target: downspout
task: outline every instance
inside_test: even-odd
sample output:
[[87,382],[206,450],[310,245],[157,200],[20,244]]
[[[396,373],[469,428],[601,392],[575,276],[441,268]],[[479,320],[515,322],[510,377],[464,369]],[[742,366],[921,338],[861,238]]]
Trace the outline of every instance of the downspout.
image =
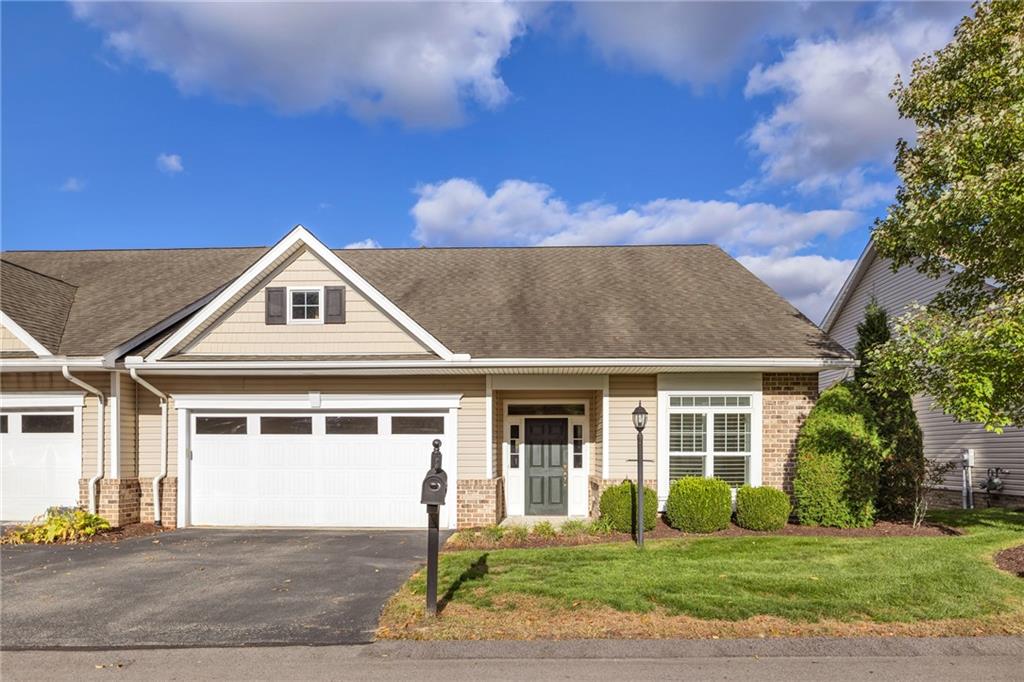
[[97,455],[96,474],[88,481],[89,509],[90,513],[97,514],[97,504],[96,485],[104,476],[104,430],[106,406],[106,398],[101,391],[71,374],[68,365],[62,365],[62,373],[65,379],[71,383],[96,396],[98,400],[97,429]]
[[166,478],[168,470],[168,396],[156,388],[147,381],[139,376],[135,368],[130,368],[129,372],[132,379],[158,397],[160,401],[161,411],[161,467],[159,476],[154,478],[152,483],[153,491],[153,513],[154,523],[157,527],[162,525],[161,514],[160,484]]

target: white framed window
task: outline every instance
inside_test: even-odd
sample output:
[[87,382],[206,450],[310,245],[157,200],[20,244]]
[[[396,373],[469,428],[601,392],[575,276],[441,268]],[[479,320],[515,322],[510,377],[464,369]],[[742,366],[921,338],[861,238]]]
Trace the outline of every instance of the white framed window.
[[288,324],[323,324],[323,308],[324,296],[323,287],[288,287],[287,292],[287,300]]
[[751,482],[751,459],[753,452],[753,401],[750,395],[673,395],[669,397],[668,412],[668,472],[670,481],[686,476],[700,476],[720,478],[736,488]]

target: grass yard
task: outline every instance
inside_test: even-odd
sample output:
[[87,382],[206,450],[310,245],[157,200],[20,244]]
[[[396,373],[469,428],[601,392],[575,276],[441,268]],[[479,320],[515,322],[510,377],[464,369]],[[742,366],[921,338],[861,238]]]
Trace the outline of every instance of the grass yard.
[[1024,580],[995,568],[991,557],[1001,549],[1024,543],[1024,513],[993,509],[970,512],[937,512],[934,519],[965,531],[961,536],[862,538],[762,536],[692,538],[651,542],[643,552],[625,543],[553,548],[460,551],[442,554],[438,590],[444,610],[434,622],[423,621],[424,572],[416,573],[385,608],[378,636],[415,638],[650,637],[693,637],[823,634],[945,634],[1024,633]]

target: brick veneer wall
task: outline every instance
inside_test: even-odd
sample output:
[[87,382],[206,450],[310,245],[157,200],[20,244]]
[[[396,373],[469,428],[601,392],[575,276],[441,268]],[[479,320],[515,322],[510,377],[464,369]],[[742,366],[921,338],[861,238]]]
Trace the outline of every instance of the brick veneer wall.
[[[178,478],[174,477],[165,477],[160,485],[161,507],[161,525],[166,528],[176,528],[176,523]],[[153,509],[152,478],[139,478],[141,490],[141,507],[140,520],[144,523],[152,523],[154,519]]]
[[782,489],[791,494],[796,461],[796,441],[800,428],[817,399],[818,391],[818,376],[813,373],[766,373],[762,375],[763,390],[762,484]]
[[456,494],[457,524],[459,528],[467,528],[487,526],[498,523],[505,517],[503,479],[499,477],[494,479],[458,479]]
[[[138,479],[105,479],[99,481],[98,488],[97,513],[106,520],[114,527],[119,527],[127,524],[139,522],[140,514],[140,491]],[[79,503],[82,508],[87,509],[89,500],[88,489],[89,479],[79,479]]]

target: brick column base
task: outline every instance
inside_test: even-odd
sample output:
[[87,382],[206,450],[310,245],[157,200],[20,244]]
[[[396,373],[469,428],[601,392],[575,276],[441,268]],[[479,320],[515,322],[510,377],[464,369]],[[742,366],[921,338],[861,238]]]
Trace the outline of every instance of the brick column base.
[[[119,527],[129,524],[139,522],[140,512],[140,491],[138,479],[105,479],[100,480],[98,485],[97,514],[109,522],[112,527]],[[80,506],[88,510],[89,493],[88,489],[89,479],[79,479]]]
[[495,524],[499,522],[505,517],[503,479],[499,477],[494,479],[458,479],[456,494],[457,520],[457,527],[462,528],[481,527]]
[[[161,520],[162,526],[166,528],[176,528],[177,496],[177,478],[168,476],[163,479],[160,484]],[[152,523],[154,519],[153,494],[152,484],[153,478],[140,478],[139,482],[141,489],[141,499],[140,520],[144,523]]]

